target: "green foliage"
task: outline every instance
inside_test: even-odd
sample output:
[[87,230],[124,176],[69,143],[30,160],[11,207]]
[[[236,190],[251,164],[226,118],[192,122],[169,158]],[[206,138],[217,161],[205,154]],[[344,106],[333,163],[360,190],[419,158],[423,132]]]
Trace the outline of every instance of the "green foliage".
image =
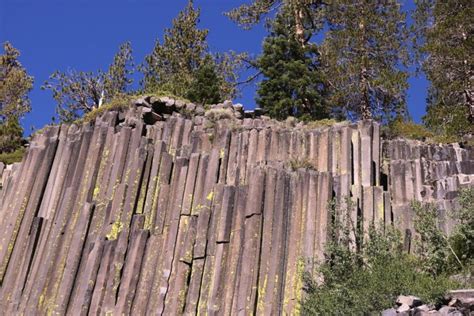
[[413,202],[412,205],[415,215],[414,222],[414,226],[417,233],[416,237],[416,253],[421,259],[420,263],[422,264],[423,270],[433,275],[437,275],[448,270],[448,262],[446,259],[450,256],[448,239],[440,228],[439,219],[439,213],[437,207],[432,204],[422,204],[419,202]]
[[22,136],[23,134],[23,130],[18,120],[13,118],[6,121],[0,122],[0,153],[9,153],[14,151],[22,146],[23,140]]
[[395,119],[387,125],[385,133],[387,138],[393,138],[400,137],[409,139],[420,140],[425,140],[434,136],[431,132],[426,129],[423,125],[417,124],[412,121],[406,121],[402,119]]
[[18,60],[20,52],[12,46],[8,41],[3,44],[4,55],[0,55],[0,154],[6,154],[11,153],[20,148],[23,142],[22,138],[23,130],[19,121],[31,109],[28,94],[33,85],[33,78],[28,75],[26,71]]
[[296,29],[287,26],[295,25],[293,15],[286,11],[282,11],[273,21],[271,33],[265,40],[263,44],[263,52],[257,61],[258,67],[264,77],[258,88],[257,103],[272,117],[279,119],[284,119],[291,116],[301,119],[320,119],[328,117],[328,110],[323,100],[325,89],[324,79],[321,72],[317,45],[310,43],[302,46],[294,36]]
[[341,113],[347,117],[367,119],[372,118],[382,121],[388,121],[395,115],[405,115],[407,109],[405,104],[408,73],[404,66],[408,63],[407,42],[407,32],[405,24],[405,16],[398,1],[387,1],[337,0],[332,2],[327,6],[326,16],[329,26],[322,48],[322,57],[324,62],[326,74],[331,86],[331,92],[330,101],[336,112]]
[[7,41],[3,45],[4,54],[0,56],[0,122],[11,119],[19,119],[31,110],[28,94],[32,88],[33,84],[33,78],[29,76],[24,68],[19,61],[20,52]]
[[291,170],[295,171],[299,169],[305,169],[316,170],[316,169],[313,163],[310,161],[306,159],[301,159],[295,158],[291,160],[290,159],[289,165],[291,169]]
[[57,71],[50,76],[50,81],[45,82],[41,89],[50,89],[57,104],[56,112],[62,122],[71,122],[79,118],[89,112],[100,107],[105,103],[119,96],[127,93],[127,90],[132,81],[130,77],[133,71],[132,55],[130,43],[125,43],[120,46],[118,53],[115,56],[107,72],[104,72],[100,70],[96,73],[71,70],[67,72],[63,72]]
[[338,121],[334,119],[320,119],[322,120],[317,120],[307,121],[306,123],[306,127],[311,129],[315,129],[325,127],[329,127],[333,126],[338,123]]
[[117,96],[99,108],[93,109],[92,111],[88,112],[81,118],[75,121],[77,123],[88,122],[92,122],[98,117],[105,113],[105,112],[110,111],[118,110],[118,111],[126,109],[130,107],[130,104],[134,96],[126,95],[120,95],[122,96]]
[[460,136],[464,134],[473,133],[474,111],[474,92],[472,86],[473,43],[472,36],[474,32],[474,3],[469,0],[416,0],[417,7],[413,14],[414,24],[413,28],[415,36],[414,41],[417,59],[430,83],[427,114],[424,119],[428,127],[437,133],[449,136]]
[[463,105],[451,105],[451,106],[440,104],[429,104],[426,114],[423,119],[428,128],[441,137],[447,140],[453,141],[458,140],[464,135],[470,134],[474,134],[474,125],[467,119],[469,116],[468,108]]
[[[435,303],[444,296],[447,290],[459,285],[447,277],[445,273],[431,274],[427,270],[419,269],[425,258],[419,257],[407,254],[402,251],[402,241],[400,232],[391,226],[387,227],[372,225],[366,233],[367,238],[362,239],[363,233],[360,229],[360,223],[355,223],[351,221],[350,213],[353,206],[349,200],[342,204],[330,203],[329,209],[332,220],[329,230],[329,239],[325,249],[325,261],[320,264],[317,273],[322,282],[317,282],[315,278],[306,275],[307,294],[302,304],[302,314],[321,315],[365,315],[378,312],[384,309],[392,307],[398,295],[417,295],[426,303]],[[418,228],[422,231],[425,249],[433,249],[434,245],[429,246],[425,243],[438,242],[435,232],[432,228],[433,223],[432,212],[427,218],[423,217],[421,221],[427,221],[418,224]],[[443,242],[439,247],[444,247]]]
[[8,164],[12,164],[17,162],[21,162],[26,151],[25,150],[23,147],[21,147],[12,152],[8,152],[0,153],[0,162],[1,162],[8,165]]
[[253,26],[260,23],[264,17],[269,15],[273,12],[281,13],[285,11],[290,12],[293,16],[293,23],[288,27],[293,27],[297,30],[293,35],[295,40],[302,45],[306,44],[311,39],[312,35],[322,28],[323,22],[323,12],[322,10],[326,3],[321,0],[254,0],[249,4],[243,4],[226,13],[229,18],[241,26],[245,29],[249,29]]
[[452,217],[457,221],[457,225],[449,241],[457,257],[462,263],[465,268],[469,268],[474,272],[474,187],[461,189],[459,196],[459,204],[461,205],[452,212]]
[[235,117],[231,109],[211,109],[205,112],[205,117],[209,119],[212,123],[214,123],[220,120],[227,119],[234,119]]
[[[207,97],[219,101],[232,98],[236,93],[235,82],[237,70],[240,66],[239,56],[230,54],[211,55],[208,50],[207,38],[208,29],[198,29],[200,10],[194,8],[193,1],[189,1],[185,9],[173,20],[171,28],[165,29],[163,43],[157,41],[151,53],[145,57],[145,61],[140,68],[144,75],[142,85],[144,93],[153,93],[160,90],[168,91],[175,95],[193,99],[197,102],[207,101]],[[212,81],[212,87],[205,86]]]
[[222,96],[220,94],[220,88],[222,84],[222,78],[219,77],[216,71],[216,67],[215,63],[212,58],[208,54],[203,62],[198,68],[195,73],[186,93],[186,97],[193,102],[204,104],[215,104],[222,100]]

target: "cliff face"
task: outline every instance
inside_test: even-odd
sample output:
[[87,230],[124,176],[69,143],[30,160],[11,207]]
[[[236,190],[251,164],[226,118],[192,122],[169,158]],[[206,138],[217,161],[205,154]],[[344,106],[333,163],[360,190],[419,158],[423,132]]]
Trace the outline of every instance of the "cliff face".
[[[187,118],[174,112],[179,103],[148,98],[136,102],[136,106],[126,112],[107,111],[93,123],[49,128],[35,136],[22,163],[0,169],[0,309],[7,314],[123,314],[163,314],[194,313],[225,314],[290,314],[298,310],[298,303],[302,295],[302,274],[313,269],[315,262],[322,259],[329,218],[326,205],[333,196],[341,200],[348,195],[355,201],[352,219],[361,218],[364,229],[374,222],[394,223],[406,232],[408,248],[413,219],[409,204],[412,199],[438,202],[444,211],[452,208],[458,187],[474,184],[474,150],[452,145],[436,146],[402,140],[381,142],[378,124],[369,121],[315,129],[300,125],[291,127],[262,118],[237,118],[254,115],[225,103],[216,113],[231,113],[230,119],[217,120],[211,115]],[[452,226],[443,212],[443,225],[447,231]],[[181,109],[194,106],[180,104]]]

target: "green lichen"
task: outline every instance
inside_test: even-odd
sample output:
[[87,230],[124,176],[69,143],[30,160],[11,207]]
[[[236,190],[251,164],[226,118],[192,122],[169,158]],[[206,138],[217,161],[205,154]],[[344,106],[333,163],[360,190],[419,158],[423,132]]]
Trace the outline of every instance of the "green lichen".
[[123,230],[123,223],[119,221],[117,221],[113,223],[110,231],[106,236],[107,239],[110,240],[115,240],[118,238],[118,234]]

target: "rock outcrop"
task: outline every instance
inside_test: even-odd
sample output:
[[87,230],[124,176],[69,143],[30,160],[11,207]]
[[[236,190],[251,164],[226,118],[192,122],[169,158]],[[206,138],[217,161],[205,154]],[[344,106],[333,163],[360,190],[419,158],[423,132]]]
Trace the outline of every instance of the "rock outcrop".
[[[180,314],[292,314],[298,310],[302,292],[302,275],[322,259],[329,218],[326,205],[329,199],[351,197],[355,204],[352,217],[361,219],[364,229],[374,222],[397,225],[406,231],[408,245],[412,224],[409,204],[412,199],[437,202],[445,211],[453,206],[458,188],[474,183],[474,150],[456,145],[435,146],[405,140],[381,141],[378,123],[373,122],[339,123],[329,127],[314,128],[292,122],[277,122],[261,115],[260,111],[245,112],[241,106],[227,102],[208,109],[167,98],[144,97],[136,101],[128,111],[107,111],[93,122],[49,127],[34,137],[22,163],[0,168],[0,310],[6,314]],[[450,230],[449,218],[444,216],[444,229]]]

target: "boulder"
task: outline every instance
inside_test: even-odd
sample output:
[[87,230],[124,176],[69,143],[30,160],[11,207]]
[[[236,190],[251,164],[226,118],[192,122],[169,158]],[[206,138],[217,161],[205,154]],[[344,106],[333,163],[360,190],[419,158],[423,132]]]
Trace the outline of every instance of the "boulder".
[[393,316],[397,315],[397,311],[393,308],[389,308],[391,309],[387,309],[383,311],[382,311],[381,315],[384,316]]
[[409,312],[411,308],[410,307],[408,304],[402,303],[404,304],[402,304],[398,307],[397,312],[400,313]]
[[407,304],[409,307],[416,307],[422,305],[422,303],[421,299],[415,296],[408,296],[400,295],[397,299],[396,303],[399,305]]

